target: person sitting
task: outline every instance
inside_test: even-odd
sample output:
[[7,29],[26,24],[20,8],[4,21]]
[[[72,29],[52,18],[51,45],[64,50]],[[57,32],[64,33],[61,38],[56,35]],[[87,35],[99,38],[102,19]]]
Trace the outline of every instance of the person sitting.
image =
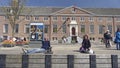
[[91,44],[89,38],[88,40],[88,35],[84,35],[82,43],[82,46],[80,48],[80,52],[82,53],[86,53],[90,50]]
[[22,49],[24,53],[24,54],[28,54],[39,53],[52,53],[51,47],[52,48],[50,45],[50,41],[46,40],[44,41],[42,41],[42,47],[40,48],[36,48],[28,50],[23,48]]

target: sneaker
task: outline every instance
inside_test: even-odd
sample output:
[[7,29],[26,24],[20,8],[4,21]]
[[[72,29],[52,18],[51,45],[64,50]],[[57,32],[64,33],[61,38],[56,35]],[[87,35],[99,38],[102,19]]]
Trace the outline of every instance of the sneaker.
[[27,54],[27,50],[26,50],[23,48],[22,47],[23,54]]

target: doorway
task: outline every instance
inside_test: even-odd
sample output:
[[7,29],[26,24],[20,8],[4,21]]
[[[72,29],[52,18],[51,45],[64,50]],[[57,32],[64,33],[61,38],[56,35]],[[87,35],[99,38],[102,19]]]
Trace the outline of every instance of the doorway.
[[75,27],[72,27],[72,41],[70,42],[74,43],[78,43],[77,42],[76,30]]

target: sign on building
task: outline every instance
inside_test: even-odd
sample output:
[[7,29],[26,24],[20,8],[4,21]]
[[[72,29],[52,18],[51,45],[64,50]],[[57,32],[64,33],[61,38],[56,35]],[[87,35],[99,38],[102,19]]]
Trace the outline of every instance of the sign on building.
[[43,41],[44,39],[44,24],[42,23],[31,23],[30,26],[30,41]]

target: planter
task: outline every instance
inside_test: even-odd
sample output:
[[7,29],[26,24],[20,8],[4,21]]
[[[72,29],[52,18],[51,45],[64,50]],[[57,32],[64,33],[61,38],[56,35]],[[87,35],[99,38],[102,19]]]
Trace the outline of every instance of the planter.
[[16,44],[16,46],[23,46],[23,44]]
[[10,44],[2,44],[3,47],[14,47],[14,45]]

